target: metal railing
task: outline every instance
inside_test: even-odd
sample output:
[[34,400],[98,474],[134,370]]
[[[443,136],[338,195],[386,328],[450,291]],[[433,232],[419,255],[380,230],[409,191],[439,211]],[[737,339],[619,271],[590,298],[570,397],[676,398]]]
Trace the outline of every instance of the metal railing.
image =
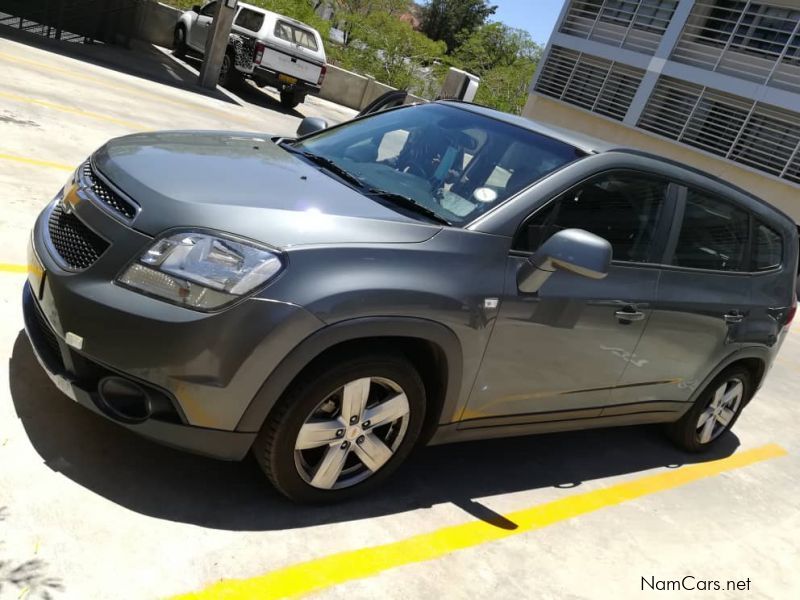
[[723,3],[718,0],[697,0],[672,55],[672,59],[687,64],[792,91],[800,92],[800,5],[795,9],[745,0]]
[[127,43],[131,36],[139,0],[0,0],[0,24],[5,26],[50,38],[66,41],[83,42],[87,40],[97,40],[118,43]]
[[560,47],[554,46],[550,51],[536,85],[536,91],[616,120],[622,121],[625,117],[644,75],[643,70]]
[[679,0],[573,0],[559,30],[567,34],[652,55],[656,50],[674,14]]
[[638,123],[638,127],[761,171],[800,184],[800,114],[698,85],[663,76],[659,80]]

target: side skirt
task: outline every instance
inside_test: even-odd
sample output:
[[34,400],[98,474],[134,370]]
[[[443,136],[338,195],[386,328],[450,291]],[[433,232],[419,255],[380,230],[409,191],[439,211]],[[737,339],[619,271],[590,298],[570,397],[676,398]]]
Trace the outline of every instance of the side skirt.
[[[647,402],[605,408],[604,414],[597,416],[596,408],[583,411],[570,411],[568,416],[555,413],[540,414],[535,421],[531,421],[532,415],[515,416],[515,421],[509,422],[507,417],[505,423],[497,423],[497,419],[475,419],[463,422],[440,425],[428,445],[436,445],[474,440],[529,435],[543,433],[655,423],[667,423],[677,421],[691,406],[692,402]],[[580,416],[580,412],[585,412],[587,416]]]

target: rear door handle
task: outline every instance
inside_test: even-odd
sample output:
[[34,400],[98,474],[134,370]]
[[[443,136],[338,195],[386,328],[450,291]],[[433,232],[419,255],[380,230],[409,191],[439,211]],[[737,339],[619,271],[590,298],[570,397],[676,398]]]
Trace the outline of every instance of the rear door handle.
[[733,324],[740,323],[744,320],[744,315],[740,312],[736,310],[732,310],[724,315],[723,319],[726,323]]
[[621,310],[616,311],[615,315],[619,321],[628,323],[636,321],[642,321],[645,317],[645,313],[638,311],[634,306],[628,306]]

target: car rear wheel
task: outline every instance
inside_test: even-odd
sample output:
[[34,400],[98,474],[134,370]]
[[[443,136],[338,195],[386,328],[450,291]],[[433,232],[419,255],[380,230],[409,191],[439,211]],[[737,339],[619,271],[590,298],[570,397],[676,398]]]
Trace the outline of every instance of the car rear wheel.
[[701,452],[710,448],[724,433],[732,428],[752,393],[752,381],[750,372],[744,367],[735,366],[724,371],[711,382],[699,397],[691,409],[678,421],[670,425],[667,430],[670,437],[680,448],[693,452]]
[[220,70],[218,81],[218,86],[233,89],[237,88],[242,82],[242,78],[235,66],[235,61],[233,53],[230,50],[224,55]]
[[386,355],[354,358],[330,367],[313,371],[294,384],[272,412],[255,442],[253,450],[257,461],[276,489],[293,500],[304,502],[333,502],[359,495],[380,484],[403,462],[418,440],[425,415],[425,388],[415,368],[401,356]]
[[174,29],[173,46],[174,53],[177,57],[181,58],[185,57],[187,51],[186,36],[186,30],[183,25],[179,25]]
[[284,90],[280,92],[280,100],[283,107],[288,109],[292,109],[296,107],[300,102],[300,97],[295,91],[291,90]]

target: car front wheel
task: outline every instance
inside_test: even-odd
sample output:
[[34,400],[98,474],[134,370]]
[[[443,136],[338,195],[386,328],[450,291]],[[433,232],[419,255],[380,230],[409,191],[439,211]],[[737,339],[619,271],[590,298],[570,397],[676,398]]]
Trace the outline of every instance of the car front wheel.
[[181,58],[186,56],[187,49],[186,38],[186,30],[183,25],[179,25],[174,29],[173,48],[174,52],[177,57]]
[[425,414],[425,388],[415,368],[402,356],[386,355],[354,358],[333,366],[307,373],[291,387],[270,415],[254,445],[256,459],[275,487],[290,499],[303,502],[335,502],[366,492],[387,478],[406,458],[419,437]]

